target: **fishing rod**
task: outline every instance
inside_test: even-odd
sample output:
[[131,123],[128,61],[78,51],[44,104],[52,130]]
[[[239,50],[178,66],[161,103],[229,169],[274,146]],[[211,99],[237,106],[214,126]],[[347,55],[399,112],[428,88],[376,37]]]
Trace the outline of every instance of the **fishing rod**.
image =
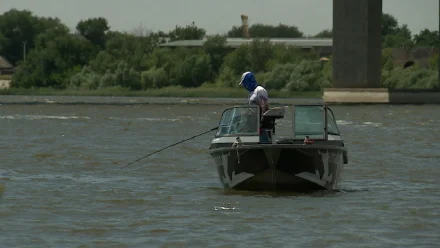
[[120,168],[122,169],[127,166],[141,160],[142,159],[146,158],[154,154],[159,152],[176,145],[192,139],[207,133],[214,131],[218,129],[218,126],[207,131],[200,133],[189,138],[185,139],[173,144],[158,150],[142,157],[123,166]]

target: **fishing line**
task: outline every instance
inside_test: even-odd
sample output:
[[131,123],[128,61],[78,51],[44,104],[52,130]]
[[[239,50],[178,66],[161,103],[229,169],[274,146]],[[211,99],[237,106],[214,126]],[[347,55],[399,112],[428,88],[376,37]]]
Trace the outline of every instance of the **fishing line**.
[[146,155],[127,164],[126,164],[120,168],[122,169],[125,168],[125,167],[141,160],[150,156],[166,149],[184,142],[190,140],[207,133],[214,131],[218,129],[218,127],[216,127],[209,130],[198,134],[188,138],[180,141],[171,145],[168,146],[160,149],[156,151]]

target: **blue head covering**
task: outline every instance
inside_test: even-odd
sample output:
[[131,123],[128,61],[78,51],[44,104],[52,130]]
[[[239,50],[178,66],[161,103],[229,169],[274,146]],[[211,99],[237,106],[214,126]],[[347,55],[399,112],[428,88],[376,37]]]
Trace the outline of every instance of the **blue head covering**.
[[253,73],[248,71],[248,72],[243,73],[239,85],[243,85],[244,88],[250,92],[253,92],[258,85],[258,84],[256,81],[255,77]]

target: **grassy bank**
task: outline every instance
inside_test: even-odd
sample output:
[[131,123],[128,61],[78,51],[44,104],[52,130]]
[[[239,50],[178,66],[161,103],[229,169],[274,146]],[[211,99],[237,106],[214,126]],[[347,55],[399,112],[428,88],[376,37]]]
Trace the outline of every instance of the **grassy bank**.
[[[173,86],[159,89],[150,89],[143,91],[132,91],[128,89],[119,87],[94,90],[76,89],[59,90],[47,88],[28,89],[16,88],[4,89],[0,90],[0,95],[29,95],[62,96],[132,96],[155,97],[195,97],[218,98],[238,98],[247,97],[248,93],[242,88],[224,88],[210,87],[186,88]],[[309,98],[322,98],[323,92],[291,92],[270,90],[268,92],[270,98],[290,98],[294,97],[296,98],[300,97]]]

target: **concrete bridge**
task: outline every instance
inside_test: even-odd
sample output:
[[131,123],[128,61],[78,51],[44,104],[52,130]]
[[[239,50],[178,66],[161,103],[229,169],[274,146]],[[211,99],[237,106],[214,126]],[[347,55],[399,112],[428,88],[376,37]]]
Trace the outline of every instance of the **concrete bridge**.
[[[440,93],[426,92],[405,92],[391,92],[386,89],[380,89],[381,85],[381,28],[382,0],[333,0],[333,44],[332,48],[333,60],[333,88],[324,90],[324,99],[328,102],[392,102],[392,98],[406,99],[413,96],[415,102],[421,102],[422,99],[431,99],[435,102],[439,101]],[[439,81],[440,79],[440,62],[439,64]]]

